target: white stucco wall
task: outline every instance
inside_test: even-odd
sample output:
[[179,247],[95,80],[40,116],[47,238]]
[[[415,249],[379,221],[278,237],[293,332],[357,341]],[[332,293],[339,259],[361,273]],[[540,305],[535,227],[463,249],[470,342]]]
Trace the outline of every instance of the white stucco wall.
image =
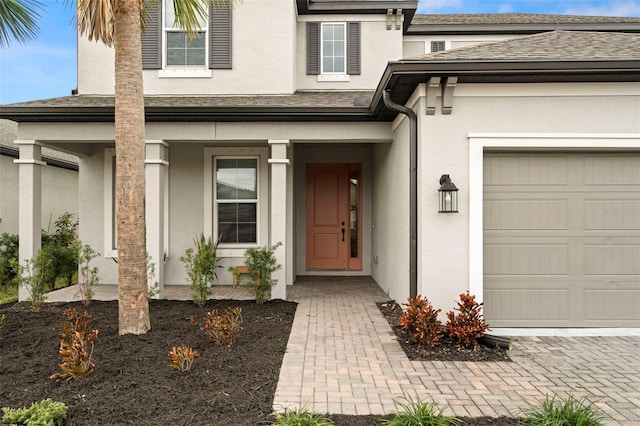
[[[212,70],[212,77],[200,78],[177,78],[159,77],[158,70],[144,70],[144,90],[146,94],[178,94],[185,95],[232,94],[236,95],[249,94],[289,94],[295,90],[296,39],[295,2],[287,0],[244,0],[233,9],[232,34],[232,70]],[[85,38],[78,38],[78,88],[80,94],[114,94],[114,57],[113,50],[95,42],[90,42]]]
[[[452,115],[442,115],[439,107],[435,116],[419,114],[420,168],[421,175],[419,189],[420,208],[419,283],[418,293],[425,295],[435,306],[447,311],[454,307],[459,294],[469,289],[469,282],[479,278],[469,276],[469,223],[474,220],[469,211],[470,182],[482,176],[470,176],[468,135],[472,133],[512,133],[585,134],[640,133],[640,85],[631,83],[614,84],[571,84],[473,85],[459,84],[454,94]],[[437,193],[439,176],[447,172],[459,189],[459,214],[439,214]]]

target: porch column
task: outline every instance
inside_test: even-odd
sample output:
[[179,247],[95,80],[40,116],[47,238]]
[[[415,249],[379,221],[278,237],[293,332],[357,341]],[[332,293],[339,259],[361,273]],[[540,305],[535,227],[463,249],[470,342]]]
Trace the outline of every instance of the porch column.
[[159,293],[153,298],[162,298],[164,293],[165,274],[164,265],[165,253],[167,249],[165,230],[168,223],[166,215],[169,200],[165,197],[167,186],[167,171],[169,163],[167,159],[168,144],[162,140],[146,140],[145,175],[145,189],[146,247],[150,262],[154,267],[155,277],[149,277],[148,284],[150,290],[157,282]]
[[287,236],[287,167],[289,163],[287,156],[287,149],[289,145],[289,140],[269,140],[268,142],[271,148],[271,156],[268,161],[271,166],[271,177],[270,200],[271,211],[270,214],[270,237],[271,245],[281,241],[282,245],[276,249],[275,254],[277,261],[282,267],[274,273],[277,283],[271,290],[271,299],[286,299],[286,293],[287,271],[289,266],[287,262],[286,248]]
[[[36,256],[41,247],[41,166],[46,165],[41,159],[41,146],[35,140],[15,140],[14,142],[19,148],[19,159],[13,161],[19,166],[19,261],[22,265],[27,259],[31,260]],[[27,301],[30,296],[26,287],[21,285],[19,289],[19,301]]]

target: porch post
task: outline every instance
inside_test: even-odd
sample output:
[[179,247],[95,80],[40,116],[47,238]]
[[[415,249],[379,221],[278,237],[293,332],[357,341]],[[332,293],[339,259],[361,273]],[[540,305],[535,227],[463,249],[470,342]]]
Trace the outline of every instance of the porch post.
[[[19,159],[13,161],[19,166],[19,261],[22,265],[28,259],[34,259],[41,247],[41,166],[46,165],[41,159],[41,146],[35,140],[17,140],[13,142],[19,147]],[[29,291],[22,284],[19,288],[19,301],[25,301],[29,299]]]
[[274,275],[278,282],[271,290],[271,299],[286,299],[286,293],[287,271],[288,269],[286,244],[287,240],[287,167],[289,163],[287,156],[287,149],[289,145],[289,140],[269,140],[268,142],[271,148],[271,156],[268,161],[271,166],[271,177],[270,200],[271,211],[270,214],[270,239],[271,245],[281,241],[282,245],[276,249],[275,254],[277,260],[281,267]]
[[165,196],[167,181],[167,170],[169,163],[167,159],[168,144],[162,140],[146,140],[145,175],[145,185],[146,247],[150,262],[154,265],[155,276],[147,282],[150,289],[157,283],[159,292],[154,298],[162,298],[164,294],[165,273],[164,263],[165,253],[168,249],[166,242],[165,228],[168,223],[166,215],[168,201]]

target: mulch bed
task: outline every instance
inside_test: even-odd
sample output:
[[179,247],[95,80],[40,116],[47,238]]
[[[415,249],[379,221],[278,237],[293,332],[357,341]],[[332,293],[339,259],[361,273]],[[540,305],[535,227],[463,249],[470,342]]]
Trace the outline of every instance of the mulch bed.
[[402,307],[394,301],[390,301],[385,303],[379,303],[378,307],[389,323],[395,334],[399,343],[407,356],[410,360],[429,361],[461,361],[484,362],[511,361],[508,355],[508,351],[499,347],[480,344],[475,348],[461,348],[455,340],[447,338],[446,335],[441,338],[440,345],[433,347],[418,344],[412,340],[407,330],[402,329],[398,322],[403,312]]
[[[93,302],[87,309],[79,303],[49,304],[34,312],[28,304],[22,303],[0,306],[0,315],[6,314],[5,326],[0,330],[0,407],[22,407],[47,398],[63,402],[69,407],[68,425],[232,425],[236,426],[265,424],[272,410],[273,399],[296,307],[292,302],[274,301],[259,305],[252,301],[211,300],[202,308],[191,302],[152,300],[150,309],[152,330],[143,336],[119,336],[117,302]],[[64,321],[63,310],[70,305],[79,312],[88,311],[93,317],[93,326],[100,331],[92,358],[97,367],[91,376],[66,382],[58,382],[48,377],[59,370],[58,337]],[[213,309],[223,310],[237,305],[243,308],[244,328],[233,347],[220,346],[209,342],[207,336],[189,321],[193,314],[200,318]],[[183,343],[196,348],[201,354],[195,360],[191,371],[182,373],[169,367],[169,350]],[[359,416],[333,415],[335,425],[351,426],[380,425],[380,416]],[[462,418],[467,425],[515,425],[516,419]]]

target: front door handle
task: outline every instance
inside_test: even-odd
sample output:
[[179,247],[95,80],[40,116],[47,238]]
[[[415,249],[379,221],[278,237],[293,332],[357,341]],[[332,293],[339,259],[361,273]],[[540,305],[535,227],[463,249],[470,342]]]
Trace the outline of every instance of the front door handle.
[[342,227],[341,231],[342,235],[342,240],[344,243],[345,239],[345,223],[346,222],[342,221]]

